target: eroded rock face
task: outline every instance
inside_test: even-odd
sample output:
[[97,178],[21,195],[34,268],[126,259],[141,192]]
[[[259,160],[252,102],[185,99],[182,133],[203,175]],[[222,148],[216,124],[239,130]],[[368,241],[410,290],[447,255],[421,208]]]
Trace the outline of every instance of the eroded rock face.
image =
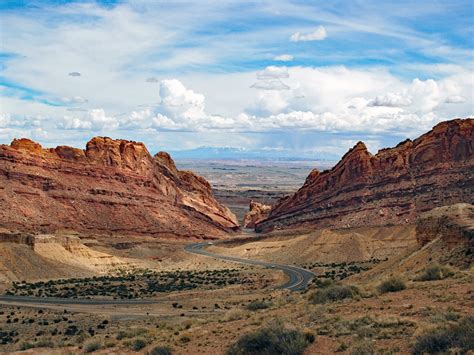
[[368,225],[378,225],[412,223],[421,213],[436,207],[461,202],[472,202],[474,194],[474,119],[456,119],[438,124],[432,130],[413,141],[407,140],[392,148],[380,150],[376,155],[370,154],[364,144],[360,142],[347,152],[338,164],[330,170],[321,173],[315,170],[309,175],[304,185],[292,196],[281,200],[273,207],[268,218],[257,223],[256,231],[265,231],[295,227],[352,227]]
[[0,145],[0,226],[15,230],[51,233],[61,230],[70,230],[95,233],[140,234],[163,236],[214,238],[223,236],[228,232],[238,228],[236,217],[225,207],[219,204],[214,198],[210,186],[206,180],[190,172],[177,170],[170,156],[162,152],[152,157],[143,144],[124,140],[115,140],[105,137],[97,137],[88,142],[85,150],[62,146],[52,149],[43,149],[39,144],[27,139],[14,140],[11,145]]
[[244,217],[243,226],[246,228],[254,228],[257,223],[267,218],[271,210],[271,206],[260,203],[259,202],[251,201],[250,203],[249,210]]
[[416,234],[418,243],[423,246],[439,237],[443,239],[449,247],[454,247],[465,244],[474,255],[474,206],[466,203],[462,203],[449,206],[445,206],[436,208],[428,212],[423,213],[417,221],[416,230]]

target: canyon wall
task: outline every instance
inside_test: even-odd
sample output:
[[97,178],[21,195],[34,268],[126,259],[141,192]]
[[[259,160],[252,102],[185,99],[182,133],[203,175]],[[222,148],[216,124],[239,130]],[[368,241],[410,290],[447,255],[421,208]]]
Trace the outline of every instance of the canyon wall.
[[293,195],[279,200],[273,207],[267,219],[257,222],[255,230],[259,232],[290,228],[342,228],[366,226],[414,223],[416,218],[422,213],[436,207],[462,202],[472,203],[474,196],[474,119],[456,119],[440,123],[427,133],[414,140],[406,140],[395,147],[381,150],[375,155],[370,154],[364,143],[360,142],[350,149],[332,169],[322,172],[313,169],[302,187]]
[[168,237],[220,238],[239,227],[236,218],[226,207],[217,202],[207,181],[191,172],[178,170],[170,156],[162,151],[152,157],[143,143],[123,140],[115,140],[105,137],[96,137],[88,142],[85,150],[64,146],[47,149],[28,139],[15,140],[9,145],[0,145],[0,227],[12,230],[40,233],[54,233],[64,231],[74,231],[85,233],[139,235],[150,235]]

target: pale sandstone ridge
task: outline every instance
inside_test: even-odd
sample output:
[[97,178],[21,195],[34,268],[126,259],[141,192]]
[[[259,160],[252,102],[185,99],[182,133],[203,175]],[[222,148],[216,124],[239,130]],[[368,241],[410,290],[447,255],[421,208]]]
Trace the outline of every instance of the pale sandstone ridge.
[[36,235],[29,233],[11,233],[4,231],[0,231],[0,275],[0,281],[6,282],[22,280],[40,280],[44,279],[85,276],[114,273],[119,271],[151,267],[150,263],[146,261],[116,256],[90,248],[84,244],[78,236],[61,234],[57,235],[43,234]]
[[178,170],[170,156],[162,152],[152,157],[143,143],[100,137],[96,137],[88,142],[85,150],[63,146],[47,149],[28,139],[16,139],[9,145],[0,145],[0,226],[12,230],[52,233],[65,230],[101,234],[149,235],[177,237],[219,238],[238,228],[236,217],[224,206],[217,202],[207,181],[191,172]]
[[455,258],[450,258],[459,262],[470,265],[474,259],[474,206],[470,204],[461,203],[450,206],[439,207],[432,210],[421,215],[417,223],[416,232],[418,243],[422,246],[435,242],[439,239],[446,248],[443,257],[447,257],[453,250],[457,250],[458,254]]
[[316,169],[311,173],[302,187],[294,195],[281,199],[272,209],[268,218],[256,224],[256,231],[269,231],[275,229],[317,227],[344,228],[371,225],[379,225],[413,223],[420,214],[435,207],[462,202],[472,202],[474,195],[474,120],[469,118],[443,122],[435,126],[432,130],[413,141],[407,140],[392,148],[381,150],[373,156],[362,142],[357,143],[352,149],[348,151],[337,165],[331,169],[320,173]]
[[246,228],[254,228],[258,222],[263,220],[268,217],[271,209],[271,205],[266,205],[252,200],[249,206],[249,210],[244,217],[243,226]]
[[[460,268],[470,268],[474,260],[474,208],[473,204],[460,203],[454,205],[439,207],[423,213],[419,216],[414,227],[415,247],[413,243],[403,246],[399,253],[385,262],[362,274],[354,275],[350,279],[355,282],[372,280],[378,282],[381,277],[392,275],[410,275],[414,278],[428,266],[437,263],[447,265],[454,265]],[[396,238],[406,236],[406,233],[397,233]]]

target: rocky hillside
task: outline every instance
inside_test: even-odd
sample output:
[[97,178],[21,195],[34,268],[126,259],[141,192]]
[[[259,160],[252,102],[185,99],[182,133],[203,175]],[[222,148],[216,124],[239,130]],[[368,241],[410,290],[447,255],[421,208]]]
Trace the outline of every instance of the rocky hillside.
[[27,139],[14,140],[10,145],[0,145],[0,226],[12,230],[52,233],[60,231],[74,231],[86,233],[138,235],[142,234],[169,237],[191,237],[212,238],[221,237],[238,227],[238,222],[230,211],[215,200],[208,181],[190,172],[178,170],[170,156],[163,151],[151,157],[144,144],[125,140],[115,140],[104,137],[96,137],[88,142],[85,150],[62,146],[45,150],[39,144]]
[[461,202],[471,202],[474,198],[474,119],[456,119],[438,124],[432,130],[416,139],[403,141],[395,147],[381,150],[375,155],[369,153],[364,143],[360,142],[347,152],[338,164],[328,171],[321,172],[313,170],[302,187],[294,195],[280,200],[272,209],[268,218],[257,223],[256,230],[261,231],[299,227],[329,227],[342,228],[371,225],[379,225],[413,223],[420,214],[435,207]]

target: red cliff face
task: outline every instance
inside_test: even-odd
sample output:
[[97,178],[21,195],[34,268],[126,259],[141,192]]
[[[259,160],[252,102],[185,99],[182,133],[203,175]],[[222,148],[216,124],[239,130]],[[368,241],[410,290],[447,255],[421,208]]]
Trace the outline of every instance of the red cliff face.
[[370,154],[362,142],[357,143],[352,149],[348,151],[337,165],[330,170],[321,173],[316,170],[311,172],[302,188],[292,196],[282,199],[273,207],[269,217],[257,223],[256,230],[261,231],[294,227],[353,227],[357,226],[411,223],[420,213],[436,207],[461,202],[472,202],[474,195],[474,119],[456,119],[438,124],[432,130],[413,141],[407,140],[392,148],[380,150],[376,155]]
[[27,139],[14,140],[11,145],[0,145],[0,227],[16,230],[48,233],[64,230],[92,233],[117,234],[215,238],[224,236],[226,232],[239,228],[236,218],[226,207],[219,204],[214,198],[210,186],[206,180],[189,172],[177,170],[168,153],[159,153],[153,158],[142,143],[97,137],[88,142],[85,150],[62,146],[51,149],[43,149],[39,144]]

